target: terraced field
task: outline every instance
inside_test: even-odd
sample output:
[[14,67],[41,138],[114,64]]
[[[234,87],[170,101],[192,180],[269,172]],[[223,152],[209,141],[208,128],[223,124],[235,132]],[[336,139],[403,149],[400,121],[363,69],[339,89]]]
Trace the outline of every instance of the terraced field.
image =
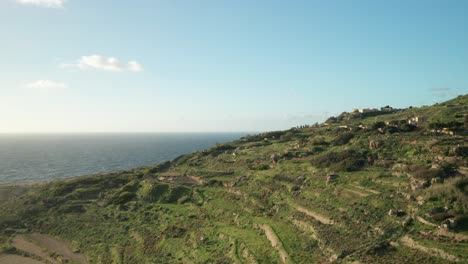
[[[468,262],[468,195],[466,131],[467,125],[468,99],[466,95],[444,103],[428,107],[397,110],[377,116],[367,116],[345,113],[322,124],[250,136],[178,158],[172,162],[116,173],[78,178],[28,186],[5,186],[0,189],[0,263],[304,263],[427,263]],[[426,116],[426,123],[414,127],[386,125],[385,123],[416,115]],[[432,131],[435,123],[443,122],[454,131],[454,135]]]

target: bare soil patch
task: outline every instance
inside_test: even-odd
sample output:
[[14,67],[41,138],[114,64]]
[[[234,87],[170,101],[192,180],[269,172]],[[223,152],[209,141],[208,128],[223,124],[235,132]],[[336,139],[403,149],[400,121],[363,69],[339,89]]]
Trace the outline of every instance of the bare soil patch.
[[43,262],[33,259],[17,255],[7,254],[3,254],[5,255],[0,255],[0,264],[43,264],[46,262]]

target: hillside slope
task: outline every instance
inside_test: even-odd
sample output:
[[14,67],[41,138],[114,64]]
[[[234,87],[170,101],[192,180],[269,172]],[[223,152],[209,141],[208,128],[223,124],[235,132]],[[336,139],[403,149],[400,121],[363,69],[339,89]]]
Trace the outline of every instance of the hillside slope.
[[[61,263],[65,261],[80,263],[322,263],[330,262],[375,263],[427,263],[468,262],[468,221],[467,134],[468,94],[440,104],[410,109],[344,113],[322,124],[250,136],[188,155],[182,156],[173,161],[149,167],[27,186],[3,186],[0,216],[0,260],[15,257],[43,263]],[[57,250],[56,241],[63,241],[64,247]]]

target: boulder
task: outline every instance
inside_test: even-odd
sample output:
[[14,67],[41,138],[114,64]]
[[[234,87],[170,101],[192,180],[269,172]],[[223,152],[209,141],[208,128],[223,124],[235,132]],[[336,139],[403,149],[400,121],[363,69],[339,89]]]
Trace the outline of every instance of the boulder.
[[443,229],[447,230],[456,228],[458,224],[457,221],[453,218],[449,218],[445,220],[444,220],[441,225],[442,229]]
[[272,154],[270,157],[273,163],[278,163],[280,159],[280,155],[278,154]]

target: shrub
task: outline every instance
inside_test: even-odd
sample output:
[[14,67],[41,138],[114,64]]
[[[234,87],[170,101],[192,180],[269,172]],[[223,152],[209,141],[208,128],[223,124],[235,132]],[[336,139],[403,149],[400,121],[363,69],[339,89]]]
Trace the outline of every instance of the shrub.
[[165,184],[158,184],[154,183],[145,182],[141,184],[143,185],[142,186],[138,191],[138,197],[144,201],[152,202],[160,200],[162,196],[164,196],[168,190],[169,189],[169,185]]
[[434,122],[429,123],[428,127],[431,129],[437,129],[448,128],[449,130],[453,130],[457,131],[458,130],[462,130],[464,126],[464,123],[456,121],[453,121],[443,122],[436,121]]
[[81,204],[66,204],[62,206],[61,206],[58,211],[62,213],[82,213],[86,211],[85,207]]
[[337,118],[332,116],[333,117],[330,117],[324,122],[329,123],[336,123],[337,122]]
[[345,150],[340,152],[329,152],[314,159],[311,163],[316,166],[323,167],[327,167],[334,170],[339,171],[354,171],[358,170],[364,166],[365,162],[364,155],[354,150]]
[[119,193],[112,199],[112,203],[115,204],[124,204],[132,200],[136,196],[135,193],[129,192],[124,191]]
[[385,123],[381,121],[380,121],[373,123],[371,127],[372,129],[376,129],[385,127]]
[[399,129],[395,127],[391,126],[387,126],[383,128],[384,133],[394,134],[393,133],[399,132]]
[[405,132],[410,132],[416,130],[417,127],[414,125],[406,123],[403,124],[399,126],[400,131]]
[[294,133],[293,133],[290,131],[289,131],[285,134],[280,136],[280,141],[284,142],[291,141],[294,137]]
[[434,201],[440,201],[447,205],[451,205],[453,207],[452,214],[468,215],[468,177],[460,177],[458,178],[450,178],[444,181],[445,184],[435,185],[428,189],[427,190],[425,195],[429,200]]
[[354,136],[354,134],[350,133],[344,133],[339,135],[334,139],[333,144],[338,146],[340,145],[344,145],[348,143]]
[[150,173],[152,173],[163,172],[170,168],[171,164],[171,162],[170,161],[166,161],[166,162],[159,164],[152,168],[147,171]]
[[72,193],[68,195],[67,196],[68,199],[95,199],[98,197],[101,190],[98,188],[78,188]]
[[140,182],[135,180],[134,180],[121,187],[121,191],[126,192],[136,192],[138,190]]
[[413,171],[413,175],[415,178],[429,180],[433,178],[440,177],[442,178],[444,176],[443,171],[439,169],[433,168],[432,168],[421,167]]
[[266,170],[270,169],[270,166],[267,164],[253,164],[249,166],[249,169],[254,170]]
[[315,145],[329,145],[329,142],[326,141],[324,137],[314,137],[311,141],[312,144]]
[[[176,186],[171,189],[169,197],[166,200],[166,202],[170,203],[174,203],[178,202],[178,200],[184,197],[190,197],[192,192],[190,188],[183,186]],[[189,198],[185,198],[186,201]]]

